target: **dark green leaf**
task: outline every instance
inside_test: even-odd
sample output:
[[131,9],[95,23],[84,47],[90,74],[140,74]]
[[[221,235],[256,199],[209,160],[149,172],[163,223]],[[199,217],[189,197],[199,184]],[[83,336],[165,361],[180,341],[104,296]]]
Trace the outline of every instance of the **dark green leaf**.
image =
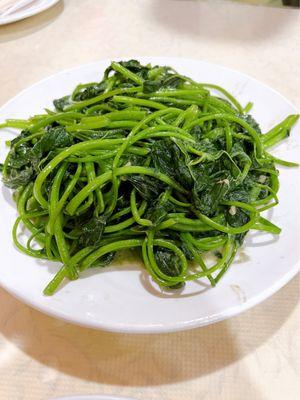
[[101,257],[94,263],[89,267],[91,268],[104,267],[110,265],[113,260],[116,254],[116,252],[110,252]]
[[165,185],[160,181],[154,178],[144,175],[130,175],[126,177],[126,181],[130,182],[140,195],[143,198],[148,201],[155,200],[165,189]]
[[81,101],[95,97],[104,92],[104,91],[107,87],[107,83],[106,81],[102,81],[102,82],[95,84],[96,85],[89,86],[83,89],[78,93],[75,96],[74,100],[77,101]]
[[148,80],[143,83],[143,92],[147,94],[150,93],[158,91],[161,87],[161,81],[156,81]]
[[141,65],[139,61],[132,59],[131,60],[125,61],[121,61],[120,63],[122,66],[135,73],[140,71],[146,68],[142,65]]
[[8,176],[8,177],[3,180],[5,185],[10,188],[15,189],[16,189],[21,186],[25,186],[32,180],[33,180],[34,175],[33,170],[31,167],[27,167],[24,169],[19,171],[14,169],[11,170]]
[[[255,119],[249,114],[243,114],[238,117],[241,118],[246,122],[260,134],[262,133],[259,125]],[[244,132],[244,128],[240,128],[243,130]]]
[[50,152],[56,149],[61,148],[67,147],[73,144],[73,139],[71,135],[66,131],[64,127],[60,126],[54,127],[49,128],[46,132],[41,138],[33,147],[29,155],[31,163],[36,170],[39,164],[45,153]]
[[26,130],[22,130],[20,134],[12,140],[11,141],[11,147],[12,147],[22,139],[26,137],[30,134],[30,132]]
[[175,277],[180,275],[181,271],[180,263],[179,259],[175,254],[168,250],[167,249],[157,248],[154,253],[156,262],[160,270],[165,274],[171,277]]
[[183,187],[188,188],[192,186],[194,182],[189,169],[185,161],[185,156],[180,150],[178,146],[173,142],[169,140],[159,140],[154,143],[151,150],[152,159],[155,167],[157,170],[167,175],[175,180],[180,183]]
[[234,212],[233,213],[232,208],[231,208],[227,210],[225,215],[227,223],[231,226],[234,227],[239,227],[244,225],[249,221],[249,217],[246,212],[242,210],[239,208],[234,208]]
[[104,230],[106,224],[106,220],[102,217],[94,217],[87,222],[87,223],[82,226],[82,233],[79,240],[80,245],[85,246],[83,247],[92,246],[99,246],[101,242],[101,240]]
[[53,100],[53,104],[56,110],[59,111],[63,112],[68,106],[72,104],[71,96],[68,95],[61,98]]
[[182,77],[178,76],[179,75],[171,74],[167,73],[167,74],[160,78],[161,79],[153,80],[146,80],[143,85],[143,92],[146,93],[150,93],[158,91],[163,89],[167,90],[168,89],[175,89],[179,87],[182,82]]
[[228,179],[224,179],[219,181],[207,183],[205,187],[200,191],[196,190],[197,186],[195,186],[192,192],[192,197],[194,206],[202,213],[208,216],[213,216],[220,204],[224,198],[225,194],[227,193],[229,189],[230,183]]
[[145,214],[145,218],[151,220],[154,226],[155,226],[162,222],[167,216],[168,212],[168,208],[167,204],[160,204],[159,202],[155,202],[153,205],[148,208]]
[[21,144],[15,148],[14,146],[10,152],[9,165],[9,166],[14,169],[20,169],[20,168],[25,166],[30,162],[29,158],[31,151],[31,150],[30,146],[25,143]]

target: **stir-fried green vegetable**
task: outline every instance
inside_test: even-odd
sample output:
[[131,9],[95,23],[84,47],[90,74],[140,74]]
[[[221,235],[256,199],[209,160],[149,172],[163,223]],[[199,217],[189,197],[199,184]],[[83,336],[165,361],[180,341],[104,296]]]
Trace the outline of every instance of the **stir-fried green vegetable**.
[[[250,229],[279,234],[281,229],[261,216],[262,212],[276,205],[279,183],[275,163],[290,166],[298,165],[274,158],[267,150],[287,137],[299,116],[292,115],[263,135],[255,120],[248,114],[251,104],[244,108],[224,89],[213,84],[197,83],[168,67],[141,65],[138,61],[112,62],[101,82],[78,85],[72,94],[54,101],[55,111],[47,110],[45,114],[33,116],[27,120],[8,120],[0,126],[20,129],[21,133],[10,144],[10,151],[2,167],[3,182],[14,190],[19,215],[13,229],[13,238],[16,246],[23,252],[34,257],[62,262],[63,266],[45,289],[44,294],[52,295],[64,278],[76,279],[84,269],[108,265],[120,249],[136,248],[153,280],[161,286],[175,288],[182,286],[186,281],[207,277],[213,286],[218,282],[231,263],[246,234]],[[22,223],[31,234],[25,246],[18,238],[18,227]],[[217,262],[212,266],[207,264],[205,255],[210,252],[217,254]]]

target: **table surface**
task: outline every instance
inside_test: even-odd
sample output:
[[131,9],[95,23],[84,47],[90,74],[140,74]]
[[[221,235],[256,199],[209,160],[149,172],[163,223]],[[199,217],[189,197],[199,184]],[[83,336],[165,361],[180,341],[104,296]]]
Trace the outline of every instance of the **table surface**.
[[[300,389],[300,343],[299,339],[300,317],[299,289],[300,275],[264,303],[237,317],[208,327],[180,333],[156,335],[122,335],[80,328],[51,318],[31,309],[0,288],[0,399],[37,400],[68,394],[112,394],[132,396],[138,399],[267,400],[298,400]],[[128,56],[164,56],[191,57],[221,64],[247,73],[278,90],[300,108],[300,10],[250,5],[222,0],[201,1],[165,0],[64,0],[45,12],[31,18],[0,28],[0,54],[1,76],[0,105],[34,82],[63,69],[105,58]],[[278,1],[261,0],[260,3],[277,5]],[[248,0],[254,4],[260,1]]]

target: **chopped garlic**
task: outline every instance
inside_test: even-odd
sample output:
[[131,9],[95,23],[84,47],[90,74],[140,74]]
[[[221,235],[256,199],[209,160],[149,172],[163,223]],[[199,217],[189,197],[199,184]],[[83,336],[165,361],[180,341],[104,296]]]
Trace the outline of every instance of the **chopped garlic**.
[[237,210],[235,206],[231,206],[229,210],[229,213],[233,216],[236,214]]
[[260,175],[258,179],[258,182],[262,184],[266,182],[267,178],[268,177],[264,175]]
[[227,178],[222,180],[221,180],[216,183],[222,184],[226,184],[228,187],[230,183],[228,179]]

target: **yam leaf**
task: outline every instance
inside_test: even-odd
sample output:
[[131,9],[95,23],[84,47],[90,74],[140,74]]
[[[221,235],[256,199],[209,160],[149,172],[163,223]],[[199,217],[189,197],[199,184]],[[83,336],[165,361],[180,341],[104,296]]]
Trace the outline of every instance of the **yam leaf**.
[[152,201],[156,199],[165,189],[165,185],[160,181],[151,177],[144,175],[131,175],[126,177],[126,180],[131,183],[134,188],[135,188],[142,198],[148,201]]
[[165,274],[171,277],[175,277],[180,275],[181,271],[180,262],[178,256],[173,253],[167,249],[159,248],[157,248],[154,252],[156,262],[160,270]]
[[184,154],[180,150],[176,144],[170,140],[159,140],[153,144],[151,151],[152,160],[154,164],[155,169],[167,175],[172,178],[184,187],[188,188],[192,187],[194,181],[188,166],[186,163]]
[[95,247],[100,245],[106,222],[105,218],[101,216],[97,217],[95,217],[91,218],[88,222],[83,225],[82,226],[82,232],[79,240],[79,244],[84,247],[91,246],[95,246]]

